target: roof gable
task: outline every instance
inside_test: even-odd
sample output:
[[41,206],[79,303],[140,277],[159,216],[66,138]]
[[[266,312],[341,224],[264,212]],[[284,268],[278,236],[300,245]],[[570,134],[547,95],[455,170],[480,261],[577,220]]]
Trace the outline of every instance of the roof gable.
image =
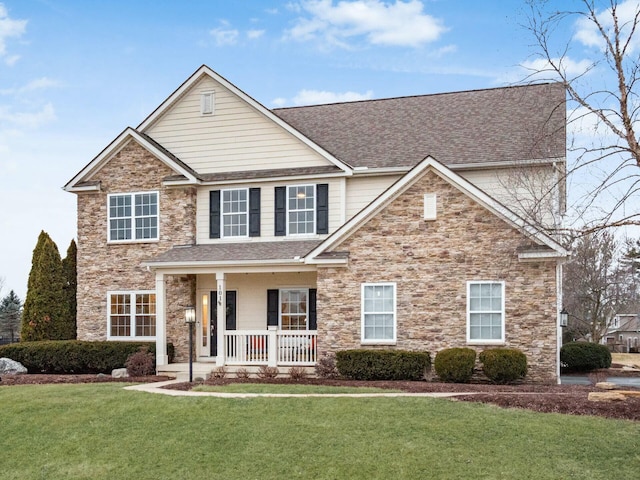
[[144,134],[128,127],[91,161],[63,187],[65,191],[73,192],[97,190],[100,188],[98,183],[90,181],[92,176],[103,168],[108,161],[131,141],[135,141],[175,172],[189,181],[194,182],[198,180],[195,172],[152,139]]
[[457,174],[431,157],[427,157],[396,182],[362,210],[306,255],[306,262],[311,263],[344,263],[344,258],[333,259],[326,253],[337,247],[373,218],[382,210],[406,191],[429,171],[433,171],[447,182],[533,241],[538,245],[545,248],[532,252],[528,251],[519,253],[519,257],[523,260],[531,259],[562,258],[569,255],[568,251],[552,238],[522,218]]
[[[350,167],[333,156],[247,94],[208,67],[204,65],[193,74],[136,128],[155,138],[200,173],[219,173],[224,170],[241,169],[251,170],[267,168],[258,163],[263,159],[269,164],[269,157],[280,158],[284,153],[291,152],[291,158],[282,160],[289,166],[293,165],[301,167],[332,165],[339,168],[347,174],[351,173]],[[205,116],[200,114],[200,95],[206,92],[214,92],[214,114]],[[243,164],[239,166],[233,155],[243,159]],[[252,163],[252,153],[258,156]],[[220,168],[216,167],[217,162],[224,163]]]

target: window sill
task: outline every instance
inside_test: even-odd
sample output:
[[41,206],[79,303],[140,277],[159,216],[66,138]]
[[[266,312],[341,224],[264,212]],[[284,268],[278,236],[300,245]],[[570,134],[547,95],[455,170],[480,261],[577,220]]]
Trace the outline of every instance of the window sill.
[[466,344],[470,345],[474,345],[479,346],[483,345],[500,346],[504,346],[506,345],[506,341],[502,340],[467,340]]
[[128,337],[124,336],[120,337],[116,336],[107,336],[107,341],[120,341],[143,342],[154,342],[156,341],[156,337]]
[[142,240],[108,240],[107,243],[109,245],[120,245],[141,244],[145,244],[158,243],[160,239],[144,239]]
[[360,344],[366,346],[380,345],[383,346],[394,346],[398,343],[394,340],[361,340]]

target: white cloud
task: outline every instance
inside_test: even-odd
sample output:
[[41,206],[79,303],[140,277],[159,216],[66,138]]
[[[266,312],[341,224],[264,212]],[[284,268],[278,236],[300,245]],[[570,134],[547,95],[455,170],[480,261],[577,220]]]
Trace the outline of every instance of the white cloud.
[[332,0],[312,0],[302,2],[296,5],[311,16],[306,18],[299,18],[295,26],[286,33],[286,37],[301,41],[320,40],[334,46],[348,47],[347,40],[363,36],[370,44],[377,45],[416,47],[438,40],[447,29],[440,20],[424,13],[422,1],[416,0],[403,1],[397,0],[392,4],[379,0],[339,1],[335,6]]
[[235,45],[237,43],[239,32],[237,29],[231,28],[230,23],[222,19],[220,27],[210,30],[210,34],[214,39],[217,46]]
[[3,95],[22,94],[39,90],[57,87],[60,86],[59,82],[53,80],[46,77],[42,77],[31,81],[25,85],[21,87],[8,89],[4,89],[0,90],[0,94]]
[[55,109],[51,103],[48,103],[43,106],[41,110],[36,112],[14,112],[9,108],[5,106],[0,106],[0,122],[5,122],[19,127],[28,128],[35,128],[52,121],[56,119]]
[[349,91],[341,93],[335,92],[316,90],[311,90],[303,89],[294,97],[290,100],[280,97],[275,99],[271,102],[274,107],[283,107],[290,104],[297,106],[323,104],[336,103],[365,100],[371,99],[374,92],[370,90],[363,94],[361,93]]
[[[602,50],[605,46],[604,39],[593,21],[585,17],[581,17],[576,23],[577,30],[574,36],[575,39],[587,47],[595,47]],[[637,13],[640,9],[640,2],[637,0],[627,0],[617,5],[616,14],[620,28],[621,37],[624,39],[631,33],[631,29],[634,25],[634,19]],[[598,20],[608,34],[612,34],[613,25],[613,21],[610,8],[596,13]],[[637,50],[640,46],[640,37],[635,33],[630,44],[630,52]]]
[[[524,81],[530,82],[537,81],[560,81],[560,78],[555,70],[546,59],[539,58],[534,60],[528,60],[523,62],[517,67],[501,74],[496,77],[496,84],[511,84],[520,83]],[[567,56],[552,59],[553,63],[560,66],[567,78],[574,78],[588,72],[593,66],[593,62],[589,60],[583,60],[577,61]]]
[[250,39],[257,39],[261,37],[265,32],[265,30],[251,30],[247,31],[247,37]]
[[26,30],[27,20],[15,20],[9,17],[7,9],[4,6],[4,4],[0,3],[0,57],[5,57],[4,60],[6,64],[10,66],[16,63],[20,57],[16,55],[7,56],[6,40],[10,38],[18,38],[23,35]]

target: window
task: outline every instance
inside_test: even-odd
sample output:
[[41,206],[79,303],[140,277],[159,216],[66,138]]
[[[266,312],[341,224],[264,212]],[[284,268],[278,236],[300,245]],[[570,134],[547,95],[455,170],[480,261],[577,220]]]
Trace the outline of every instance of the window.
[[281,329],[286,330],[308,330],[308,290],[304,289],[284,289],[280,291],[280,317]]
[[213,90],[208,92],[203,92],[201,95],[201,115],[214,115],[214,94]]
[[222,227],[223,237],[247,237],[248,211],[248,189],[235,189],[233,190],[222,190]]
[[151,338],[156,336],[156,303],[155,292],[147,291],[140,292],[112,292],[108,294],[108,338],[113,339],[126,339]]
[[396,287],[395,283],[380,283],[376,284],[362,284],[361,301],[362,301],[361,338],[362,343],[395,343],[396,339]]
[[158,192],[147,192],[143,193],[108,195],[108,238],[109,242],[124,241],[145,241],[158,239]]
[[315,203],[315,185],[307,185],[305,186],[291,186],[287,187],[288,230],[289,235],[315,234],[315,214],[316,210]]
[[499,343],[504,342],[504,282],[479,281],[477,282],[467,282],[467,342]]

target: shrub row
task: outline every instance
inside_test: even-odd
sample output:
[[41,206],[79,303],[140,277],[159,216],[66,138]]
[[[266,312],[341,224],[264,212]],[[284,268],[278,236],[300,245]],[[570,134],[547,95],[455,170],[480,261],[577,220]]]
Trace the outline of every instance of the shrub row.
[[[66,340],[50,341],[23,342],[0,346],[0,358],[5,357],[19,362],[26,367],[29,373],[68,374],[101,373],[109,373],[116,368],[123,368],[129,356],[145,347],[155,356],[155,342],[88,341]],[[174,355],[174,345],[169,343],[166,349],[171,363]]]
[[336,352],[336,364],[339,374],[344,377],[357,380],[420,380],[424,378],[425,371],[429,369],[431,364],[430,354],[426,352],[395,350],[356,349]]
[[610,368],[612,360],[611,354],[607,346],[593,343],[583,342],[571,342],[562,346],[560,353],[560,359],[563,370],[570,371],[588,371],[603,368]]
[[[494,348],[485,350],[479,354],[479,359],[482,364],[483,373],[495,384],[507,384],[515,382],[524,378],[528,370],[526,355],[519,350],[515,349]],[[476,357],[476,351],[470,348],[449,348],[438,352],[434,363],[434,367],[440,380],[444,382],[468,383],[473,376]]]

